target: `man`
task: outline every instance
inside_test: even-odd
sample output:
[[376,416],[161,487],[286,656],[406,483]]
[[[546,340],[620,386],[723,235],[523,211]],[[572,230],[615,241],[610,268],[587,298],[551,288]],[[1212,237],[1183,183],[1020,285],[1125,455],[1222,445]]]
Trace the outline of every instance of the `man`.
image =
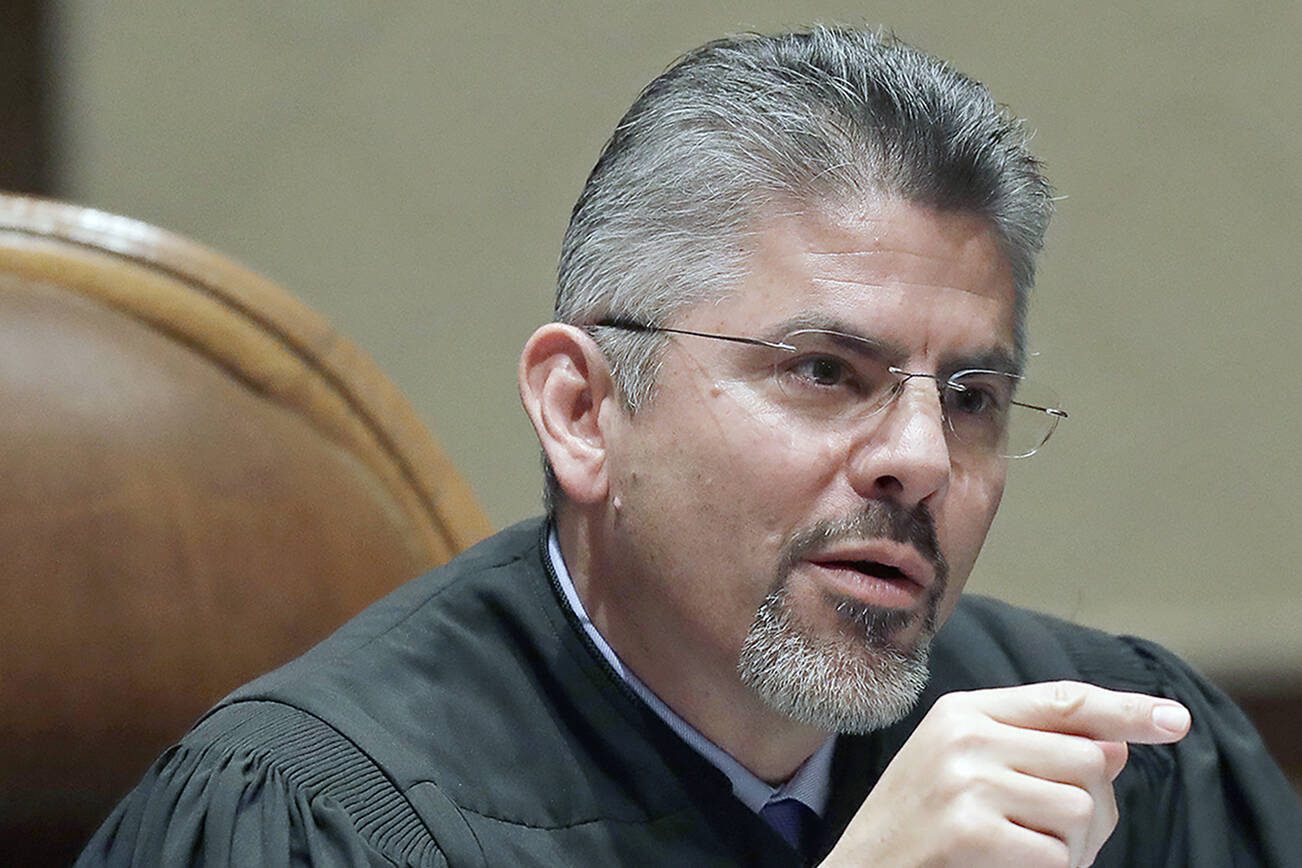
[[574,865],[1298,865],[1302,825],[1296,801],[1239,711],[1171,655],[1141,640],[1116,638],[983,599],[958,600],[1000,500],[1008,461],[1036,452],[1065,414],[1052,394],[1023,377],[1025,304],[1051,208],[1050,191],[1016,126],[980,86],[918,51],[864,31],[818,28],[805,33],[720,40],[685,57],[648,87],[616,129],[576,205],[561,257],[556,322],[537,329],[520,359],[520,394],[546,454],[550,519],[518,525],[381,601],[305,657],[235,692],[162,758],[89,844],[82,863]]

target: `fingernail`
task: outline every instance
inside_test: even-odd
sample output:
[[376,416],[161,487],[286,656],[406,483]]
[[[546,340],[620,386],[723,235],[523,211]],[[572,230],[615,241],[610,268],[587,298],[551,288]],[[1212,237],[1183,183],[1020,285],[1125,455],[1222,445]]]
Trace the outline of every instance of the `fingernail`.
[[1173,733],[1182,733],[1189,727],[1191,720],[1188,710],[1179,704],[1172,703],[1156,705],[1152,712],[1152,720],[1158,727]]

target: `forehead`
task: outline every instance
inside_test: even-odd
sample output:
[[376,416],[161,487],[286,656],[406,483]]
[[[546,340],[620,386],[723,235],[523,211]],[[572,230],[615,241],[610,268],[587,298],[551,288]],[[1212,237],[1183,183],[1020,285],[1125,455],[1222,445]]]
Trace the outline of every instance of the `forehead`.
[[914,352],[1012,349],[1015,311],[1013,273],[988,220],[969,213],[936,210],[894,200],[875,200],[851,209],[793,211],[759,222],[747,237],[747,275],[733,292],[702,313],[714,328],[766,329],[778,322],[802,318],[845,323],[851,330],[898,343]]

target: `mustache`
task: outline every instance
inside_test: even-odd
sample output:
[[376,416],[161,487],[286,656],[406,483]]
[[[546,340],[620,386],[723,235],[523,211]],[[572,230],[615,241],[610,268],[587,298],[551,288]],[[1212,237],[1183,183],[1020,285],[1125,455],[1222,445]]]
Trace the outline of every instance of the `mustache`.
[[795,533],[785,546],[779,576],[784,575],[797,563],[834,543],[886,539],[911,546],[932,563],[936,573],[937,585],[941,588],[949,570],[940,550],[933,516],[927,506],[921,503],[912,508],[903,507],[891,501],[868,501],[856,514],[839,518],[822,520]]

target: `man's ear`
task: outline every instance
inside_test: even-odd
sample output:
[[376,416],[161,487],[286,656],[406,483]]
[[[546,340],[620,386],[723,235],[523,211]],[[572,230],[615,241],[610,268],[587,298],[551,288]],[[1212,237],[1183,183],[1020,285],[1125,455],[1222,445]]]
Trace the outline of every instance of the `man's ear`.
[[606,360],[590,336],[578,327],[557,323],[549,323],[537,329],[526,343],[519,362],[518,383],[522,402],[559,483],[567,498],[578,503],[597,503],[607,496],[609,485],[607,462],[608,432],[602,422],[609,422],[609,413],[619,406]]

